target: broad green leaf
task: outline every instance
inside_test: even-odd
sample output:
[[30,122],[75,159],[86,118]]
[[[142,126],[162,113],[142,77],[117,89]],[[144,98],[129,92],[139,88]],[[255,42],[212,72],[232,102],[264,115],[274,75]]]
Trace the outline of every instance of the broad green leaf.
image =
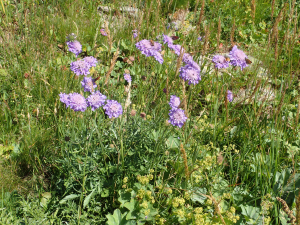
[[63,204],[69,200],[71,200],[79,197],[80,195],[75,194],[71,194],[69,195],[62,199],[62,200],[58,203]]
[[84,200],[83,204],[83,208],[85,208],[89,203],[91,199],[94,195],[96,189],[93,189],[91,193],[87,196],[86,197]]

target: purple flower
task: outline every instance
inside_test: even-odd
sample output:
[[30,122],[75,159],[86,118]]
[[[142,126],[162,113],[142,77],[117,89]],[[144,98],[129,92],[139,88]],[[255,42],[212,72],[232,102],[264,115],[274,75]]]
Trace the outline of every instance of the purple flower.
[[163,63],[163,59],[161,53],[160,55],[161,47],[162,45],[160,43],[152,41],[147,40],[143,39],[145,40],[142,40],[137,43],[136,42],[136,47],[140,50],[142,54],[146,55],[146,57],[153,56],[158,62],[162,64]]
[[124,75],[124,79],[128,82],[131,82],[132,80],[130,74],[125,73]]
[[97,63],[97,59],[92,56],[87,56],[89,57],[85,57],[83,60],[91,67],[95,67]]
[[184,53],[184,49],[180,46],[182,45],[171,45],[167,47],[171,48],[170,49],[174,50],[175,54],[179,56],[181,52],[181,48]]
[[247,67],[248,66],[246,62],[247,55],[241,50],[237,48],[236,44],[232,49],[229,54],[230,58],[230,63],[234,66],[240,66],[242,71],[245,67]]
[[139,32],[136,30],[132,30],[133,34],[133,37],[136,38],[137,38],[140,33],[141,32]]
[[191,64],[195,61],[193,61],[193,57],[189,54],[188,53],[184,53],[182,61],[187,64]]
[[202,41],[202,37],[200,35],[197,39],[198,41]]
[[105,29],[100,29],[100,33],[104,36],[107,36],[107,32],[106,34]]
[[173,45],[173,39],[172,38],[168,36],[163,34],[163,43],[166,44],[166,42],[169,48],[171,48],[169,47]]
[[220,55],[215,55],[212,60],[215,63],[215,67],[219,69],[224,68],[225,68],[229,67],[229,63],[224,56]]
[[[183,80],[188,81],[189,81],[188,85],[193,84],[197,84],[201,79],[200,72],[200,68],[199,70],[192,65],[194,64],[188,64],[183,67],[181,67],[179,71],[180,71],[180,76]],[[195,64],[198,66],[196,63]]]
[[120,116],[121,114],[122,116],[123,110],[121,104],[114,100],[107,100],[107,104],[102,108],[105,109],[105,113],[109,116],[109,118],[115,117],[116,118]]
[[97,86],[94,81],[95,80],[90,77],[83,77],[85,78],[81,81],[82,87],[83,87],[85,92],[89,92],[93,93],[95,89]]
[[69,94],[61,93],[59,94],[60,98],[60,101],[66,105],[66,108],[70,107],[69,106]]
[[179,106],[181,102],[180,103],[180,98],[175,95],[171,95],[169,104],[172,109],[177,109]]
[[77,56],[82,52],[82,47],[79,41],[75,40],[73,41],[68,41],[66,42],[69,48],[68,51],[69,51],[75,54],[77,58]]
[[230,102],[234,101],[233,100],[233,93],[229,90],[227,90],[227,100]]
[[75,111],[80,111],[84,112],[87,108],[87,104],[86,99],[80,94],[76,93],[72,93],[70,94],[69,95],[69,107]]
[[99,92],[101,91],[97,91],[91,94],[91,95],[87,97],[87,102],[89,107],[90,106],[92,110],[93,111],[98,108],[104,105],[107,97],[104,95]]
[[182,127],[187,119],[186,114],[185,116],[184,110],[180,109],[172,109],[169,114],[170,118],[168,122],[172,124],[174,126],[178,126],[180,128]]
[[70,65],[70,68],[77,76],[82,75],[86,75],[90,74],[89,69],[90,69],[90,65],[84,60],[78,60],[74,62],[73,61]]

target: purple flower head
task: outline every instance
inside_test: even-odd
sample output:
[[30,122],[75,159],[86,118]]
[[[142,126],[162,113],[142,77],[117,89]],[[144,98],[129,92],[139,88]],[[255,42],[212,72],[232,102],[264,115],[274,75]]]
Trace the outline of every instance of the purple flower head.
[[130,74],[124,73],[124,78],[128,83],[132,81]]
[[200,35],[197,39],[198,41],[202,41],[202,37]]
[[162,64],[163,63],[163,59],[161,53],[160,55],[161,47],[162,45],[160,43],[152,41],[147,40],[143,39],[145,40],[142,40],[137,43],[136,42],[136,47],[140,50],[142,54],[146,55],[146,57],[153,56],[158,62]]
[[67,44],[69,48],[68,51],[69,51],[75,54],[77,58],[77,56],[82,52],[82,47],[79,41],[75,40],[73,41],[67,41]]
[[86,99],[80,94],[76,93],[72,93],[70,94],[69,95],[69,107],[75,111],[80,111],[84,112],[87,108],[87,104]]
[[69,94],[61,93],[59,94],[60,98],[60,101],[66,105],[66,108],[70,107],[69,106]]
[[180,98],[175,95],[171,95],[169,104],[172,109],[177,109],[179,106],[181,102],[180,103]]
[[91,95],[87,97],[87,102],[89,107],[90,106],[92,110],[93,111],[98,108],[104,105],[107,97],[99,92],[100,91],[97,91],[91,94]]
[[167,47],[171,48],[170,49],[174,50],[175,54],[178,56],[179,56],[181,52],[181,47],[183,52],[184,50],[185,49],[180,46],[182,45],[171,45]]
[[139,30],[132,30],[133,34],[133,37],[136,38],[137,38],[140,33],[140,32],[137,31]]
[[189,54],[188,53],[184,53],[182,61],[187,64],[191,64],[195,61],[193,61],[193,57]]
[[90,69],[90,65],[84,60],[78,60],[74,62],[73,61],[70,65],[70,68],[77,76],[82,75],[86,75],[90,74],[89,69]]
[[95,89],[97,86],[94,81],[95,80],[90,77],[83,77],[85,78],[81,81],[82,87],[83,87],[85,92],[89,92],[93,93]]
[[171,45],[172,47],[173,43],[173,39],[172,38],[168,36],[163,34],[162,37],[163,35],[163,43],[166,44],[166,42],[169,48],[170,48]]
[[237,48],[236,44],[232,49],[229,54],[230,58],[230,63],[234,66],[240,66],[242,71],[245,67],[247,67],[248,66],[246,62],[247,55],[241,50]]
[[180,109],[172,109],[174,110],[170,110],[169,117],[170,115],[170,118],[168,122],[172,124],[174,126],[178,126],[180,128],[182,127],[187,119],[186,114],[185,116],[184,110]]
[[233,100],[233,93],[229,90],[227,90],[227,100],[230,102],[234,101]]
[[215,64],[215,67],[218,69],[225,68],[229,67],[229,63],[224,56],[220,55],[215,55],[212,60]]
[[85,57],[83,60],[91,67],[95,67],[97,63],[97,59],[92,56],[87,56],[89,57]]
[[104,36],[107,36],[107,32],[106,34],[105,29],[100,29],[100,33]]
[[201,79],[200,72],[201,71],[192,66],[192,64],[188,64],[183,67],[181,67],[179,71],[180,71],[180,76],[183,80],[188,81],[189,81],[188,85],[193,84],[197,84]]
[[115,117],[116,118],[120,116],[121,114],[122,116],[123,110],[121,104],[114,100],[107,100],[107,104],[102,108],[105,109],[105,113],[109,116],[109,118]]
[[168,23],[166,29],[168,30],[170,27],[171,26],[170,23]]

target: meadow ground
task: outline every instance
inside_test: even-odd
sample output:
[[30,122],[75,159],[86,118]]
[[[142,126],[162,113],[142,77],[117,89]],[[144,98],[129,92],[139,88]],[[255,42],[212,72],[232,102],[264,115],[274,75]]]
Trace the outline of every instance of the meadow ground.
[[0,0],[0,188],[0,224],[242,224],[300,224],[299,121],[300,103],[299,60],[300,52],[299,14],[300,4],[296,1],[268,0],[197,0],[189,2],[184,0],[130,1]]

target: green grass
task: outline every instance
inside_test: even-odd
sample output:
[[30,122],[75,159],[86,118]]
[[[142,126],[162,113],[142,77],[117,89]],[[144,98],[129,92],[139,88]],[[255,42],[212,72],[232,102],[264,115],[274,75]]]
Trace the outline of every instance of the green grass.
[[[113,3],[90,1],[5,1],[1,0],[0,59],[0,139],[1,155],[0,174],[1,200],[0,223],[46,224],[199,224],[223,224],[223,220],[228,224],[263,224],[262,219],[269,220],[269,224],[286,224],[287,217],[276,197],[284,199],[292,210],[296,211],[296,198],[300,184],[299,175],[299,87],[298,80],[300,51],[298,21],[296,15],[300,8],[297,3],[292,14],[293,1],[289,2],[279,21],[277,40],[272,38],[275,21],[284,5],[283,1],[275,1],[273,16],[270,1],[256,1],[254,17],[252,1],[206,1],[202,22],[198,25],[202,1],[198,5],[198,10],[194,9],[196,1],[190,3],[190,13],[184,27],[178,31],[165,29],[170,20],[168,15],[176,11],[175,1],[169,6],[169,1],[151,2],[136,1],[129,3],[144,11],[143,18],[126,20],[117,28],[110,26],[112,46],[107,36],[101,36],[100,29],[105,26],[97,11],[99,5],[109,5],[115,9],[127,3],[118,0]],[[66,108],[59,100],[59,93],[83,92],[81,85],[82,76],[76,77],[68,65],[77,58],[66,47],[66,36],[74,32],[83,46],[84,54],[97,57],[99,63],[91,75],[95,78],[100,76],[97,89],[106,96],[121,103],[124,109],[127,93],[123,75],[125,69],[129,69],[133,79],[131,90],[131,104],[121,118],[109,119],[103,110],[76,112]],[[183,45],[187,52],[193,52],[194,61],[201,59],[202,78],[198,85],[185,85],[184,91],[180,77],[176,72],[177,56],[164,45],[164,63],[160,64],[152,57],[146,57],[137,50],[132,35],[133,28],[140,31],[139,40],[148,39],[156,40],[157,35],[166,34],[180,36],[174,43]],[[241,50],[261,61],[258,66],[255,62],[244,70],[230,68],[220,76],[209,58],[218,53],[227,52],[231,44],[230,35]],[[182,128],[177,128],[167,123],[169,110],[169,95],[178,95],[182,101],[186,94],[188,120]],[[246,104],[237,102],[229,103],[224,100],[228,89],[238,96],[243,89],[251,89],[253,100]],[[104,84],[105,77],[117,48],[119,56],[109,78],[108,86]],[[260,93],[271,86],[275,96],[271,101],[260,99]],[[219,48],[217,41],[219,17],[221,24],[220,42],[224,48]],[[266,77],[259,77],[259,68],[265,68]],[[135,59],[132,64],[125,63],[124,57]],[[196,26],[192,31],[186,32],[188,25]],[[113,15],[119,12],[112,12],[108,17],[111,24]],[[215,199],[219,204],[221,211],[216,210]],[[205,36],[201,42],[196,40],[198,36]],[[141,112],[147,114],[145,119],[140,117]],[[129,114],[136,110],[135,117]],[[162,89],[168,88],[167,95]]]

